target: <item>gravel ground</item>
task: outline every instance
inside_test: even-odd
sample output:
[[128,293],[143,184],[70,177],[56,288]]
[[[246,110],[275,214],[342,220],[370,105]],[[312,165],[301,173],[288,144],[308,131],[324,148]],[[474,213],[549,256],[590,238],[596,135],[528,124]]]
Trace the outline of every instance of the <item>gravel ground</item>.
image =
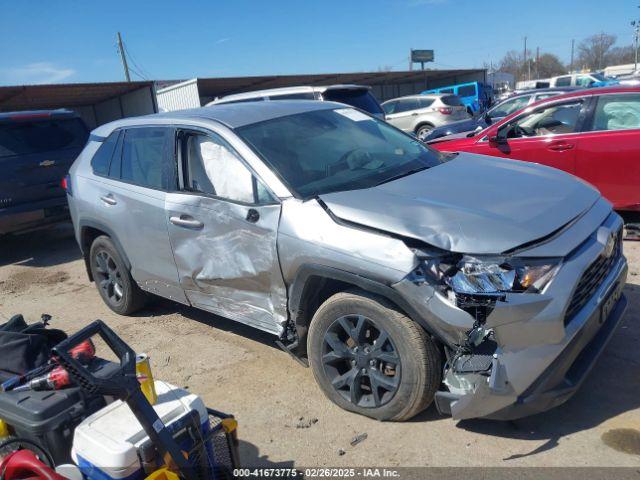
[[[630,304],[623,324],[580,391],[566,404],[547,413],[512,422],[456,421],[439,416],[433,406],[408,423],[382,423],[342,411],[325,399],[309,372],[276,347],[271,336],[214,315],[162,301],[133,317],[116,316],[103,304],[93,284],[89,282],[70,228],[65,225],[46,231],[0,239],[0,318],[7,319],[15,313],[23,313],[29,320],[36,321],[42,312],[52,314],[54,326],[73,332],[96,318],[103,319],[137,351],[150,354],[155,376],[200,394],[208,406],[235,414],[240,424],[241,454],[244,465],[280,467],[351,466],[640,466],[640,367],[638,343],[640,339],[640,243],[625,242],[625,251],[630,261],[630,280],[625,290]],[[349,445],[353,437],[366,432],[367,438],[355,446]]]

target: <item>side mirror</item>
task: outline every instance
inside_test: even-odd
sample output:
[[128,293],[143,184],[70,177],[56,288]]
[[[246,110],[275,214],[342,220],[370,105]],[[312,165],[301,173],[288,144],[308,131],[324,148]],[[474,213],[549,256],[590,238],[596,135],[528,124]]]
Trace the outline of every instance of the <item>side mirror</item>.
[[492,120],[491,115],[487,112],[485,112],[483,116],[483,119],[487,125],[491,125],[492,124]]
[[507,137],[508,131],[511,127],[507,127],[501,129],[497,131],[495,135],[490,136],[488,140],[491,147],[496,147],[500,145],[507,145]]

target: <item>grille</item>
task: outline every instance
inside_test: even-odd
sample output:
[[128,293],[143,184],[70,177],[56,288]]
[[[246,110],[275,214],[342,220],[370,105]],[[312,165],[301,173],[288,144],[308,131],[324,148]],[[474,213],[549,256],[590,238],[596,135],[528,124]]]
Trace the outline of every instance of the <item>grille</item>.
[[575,316],[586,304],[600,286],[621,254],[622,250],[622,229],[615,235],[615,241],[614,248],[610,256],[601,255],[585,270],[578,283],[570,303],[566,311],[564,321],[565,326],[569,324]]

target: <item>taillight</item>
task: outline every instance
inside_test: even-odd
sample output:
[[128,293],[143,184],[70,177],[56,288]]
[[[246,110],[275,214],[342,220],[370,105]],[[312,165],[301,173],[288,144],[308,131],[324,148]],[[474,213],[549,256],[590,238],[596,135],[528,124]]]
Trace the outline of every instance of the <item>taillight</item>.
[[448,107],[439,107],[438,110],[441,114],[447,115],[452,114],[453,110],[452,108]]
[[67,194],[72,196],[72,192],[70,175],[66,175],[61,181],[61,187],[65,190]]

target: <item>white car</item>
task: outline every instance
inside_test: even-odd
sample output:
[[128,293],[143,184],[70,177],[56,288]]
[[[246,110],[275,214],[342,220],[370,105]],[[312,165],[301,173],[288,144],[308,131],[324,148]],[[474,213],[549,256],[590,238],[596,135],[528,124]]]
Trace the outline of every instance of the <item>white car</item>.
[[421,140],[426,139],[431,130],[449,123],[466,119],[470,117],[465,106],[456,95],[446,94],[423,94],[402,97],[387,101],[382,104],[387,121],[396,127],[406,132],[415,134],[417,138]]

